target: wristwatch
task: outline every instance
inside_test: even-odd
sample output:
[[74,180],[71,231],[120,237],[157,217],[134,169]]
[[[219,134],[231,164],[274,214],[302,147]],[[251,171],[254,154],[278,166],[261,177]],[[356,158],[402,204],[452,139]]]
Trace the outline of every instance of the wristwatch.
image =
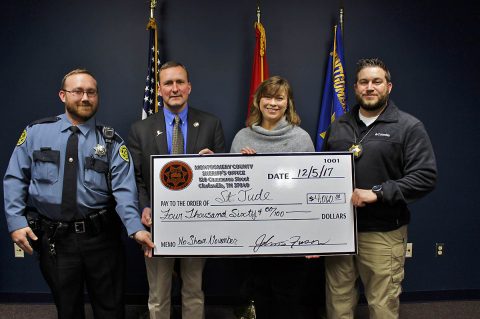
[[372,192],[376,194],[377,198],[377,201],[381,202],[383,199],[383,189],[381,184],[379,185],[374,185],[371,190],[372,190]]

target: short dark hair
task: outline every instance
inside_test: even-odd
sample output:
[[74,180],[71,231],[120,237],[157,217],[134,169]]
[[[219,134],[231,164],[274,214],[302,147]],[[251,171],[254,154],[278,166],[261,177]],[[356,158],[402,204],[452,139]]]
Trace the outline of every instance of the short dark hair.
[[[61,90],[64,90],[64,85],[67,78],[73,75],[80,74],[85,74],[89,75],[96,80],[94,75],[89,71],[87,69],[77,68],[67,73],[63,78],[61,84]],[[97,85],[97,90],[98,88],[98,83]]]
[[175,61],[168,61],[161,65],[161,66],[159,70],[159,73],[163,70],[174,67],[181,67],[186,71],[187,77],[187,81],[190,82],[189,77],[189,73],[186,67],[186,66],[179,62]]
[[383,61],[378,58],[366,58],[358,60],[357,64],[356,73],[356,77],[355,82],[359,81],[358,80],[358,75],[361,70],[368,67],[378,67],[384,70],[385,71],[385,75],[386,81],[390,83],[391,81],[391,76],[390,72]]

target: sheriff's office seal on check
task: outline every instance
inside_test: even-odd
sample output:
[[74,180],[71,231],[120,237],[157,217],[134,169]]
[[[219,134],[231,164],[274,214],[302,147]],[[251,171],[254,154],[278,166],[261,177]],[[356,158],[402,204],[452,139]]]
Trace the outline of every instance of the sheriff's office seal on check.
[[192,170],[189,165],[184,162],[180,161],[172,161],[166,163],[162,168],[160,172],[160,178],[163,185],[164,186],[171,190],[182,190],[189,186],[192,180],[193,174]]

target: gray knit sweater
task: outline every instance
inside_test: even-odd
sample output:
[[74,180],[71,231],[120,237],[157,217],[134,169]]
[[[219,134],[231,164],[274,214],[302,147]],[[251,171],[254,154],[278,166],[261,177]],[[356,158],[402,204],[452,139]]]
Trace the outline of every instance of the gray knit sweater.
[[239,153],[243,147],[248,147],[252,148],[258,153],[294,152],[314,152],[314,146],[310,136],[307,132],[298,126],[291,125],[283,117],[274,129],[269,131],[258,125],[254,125],[251,127],[244,128],[237,133],[232,143],[230,153]]

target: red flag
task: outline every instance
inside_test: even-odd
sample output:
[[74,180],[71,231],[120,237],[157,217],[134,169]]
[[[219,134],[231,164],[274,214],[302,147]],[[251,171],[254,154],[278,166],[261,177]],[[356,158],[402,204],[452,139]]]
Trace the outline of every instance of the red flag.
[[266,37],[265,30],[263,26],[260,22],[256,22],[254,26],[256,34],[256,42],[255,46],[253,64],[251,81],[249,99],[248,107],[247,112],[247,118],[249,116],[254,94],[259,84],[269,77],[268,66],[266,56]]

